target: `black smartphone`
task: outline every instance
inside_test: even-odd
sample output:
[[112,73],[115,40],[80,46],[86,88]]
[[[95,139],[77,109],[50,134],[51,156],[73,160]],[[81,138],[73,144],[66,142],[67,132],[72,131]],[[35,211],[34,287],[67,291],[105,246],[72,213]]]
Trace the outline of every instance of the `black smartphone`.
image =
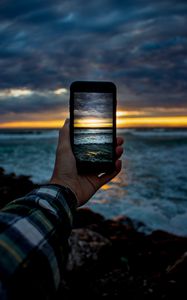
[[116,136],[116,88],[115,84],[111,82],[83,81],[74,81],[70,87],[70,133],[72,150],[76,159],[77,167],[79,173],[107,173],[112,172],[115,168],[115,158]]

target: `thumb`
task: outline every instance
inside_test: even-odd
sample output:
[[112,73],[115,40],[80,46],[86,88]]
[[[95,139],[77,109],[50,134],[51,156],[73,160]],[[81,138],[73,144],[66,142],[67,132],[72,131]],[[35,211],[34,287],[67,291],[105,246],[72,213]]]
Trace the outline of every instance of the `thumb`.
[[70,136],[69,129],[69,119],[66,119],[64,123],[63,127],[60,128],[59,133],[59,144],[63,144],[66,143],[70,145],[70,138],[69,134]]
[[59,131],[59,135],[58,146],[61,147],[62,147],[68,150],[71,149],[70,136],[69,123],[69,119],[66,119],[63,126]]

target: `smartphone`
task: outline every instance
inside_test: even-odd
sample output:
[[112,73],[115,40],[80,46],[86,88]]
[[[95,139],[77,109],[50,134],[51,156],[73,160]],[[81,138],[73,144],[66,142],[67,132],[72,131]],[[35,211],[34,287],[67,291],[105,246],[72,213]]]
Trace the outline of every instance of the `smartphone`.
[[115,158],[116,136],[116,88],[115,84],[111,82],[83,81],[74,81],[70,87],[70,134],[72,150],[76,159],[77,168],[79,173],[111,173],[115,168]]

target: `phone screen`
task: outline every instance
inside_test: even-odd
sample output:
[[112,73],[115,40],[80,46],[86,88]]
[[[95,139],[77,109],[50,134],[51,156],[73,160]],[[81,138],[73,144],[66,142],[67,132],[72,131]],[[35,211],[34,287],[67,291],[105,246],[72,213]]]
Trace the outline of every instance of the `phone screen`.
[[101,163],[111,163],[113,159],[113,92],[74,92],[74,113],[73,128],[74,126],[73,145],[74,154],[78,162]]

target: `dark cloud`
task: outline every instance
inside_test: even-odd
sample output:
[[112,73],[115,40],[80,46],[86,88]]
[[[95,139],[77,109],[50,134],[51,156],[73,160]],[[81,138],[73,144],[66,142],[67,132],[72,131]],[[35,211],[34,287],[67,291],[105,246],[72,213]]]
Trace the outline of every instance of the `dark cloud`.
[[[17,1],[7,0],[0,3],[0,89],[19,88],[29,88],[37,91],[44,91],[62,86],[68,88],[71,82],[75,80],[110,80],[115,82],[118,88],[118,96],[120,106],[124,105],[127,109],[133,108],[158,107],[187,107],[186,99],[187,89],[186,81],[187,77],[187,35],[186,29],[187,7],[186,1],[165,0],[151,1],[146,0],[138,1],[107,0],[99,1],[69,0],[65,1],[55,0],[21,0]],[[21,106],[18,98],[1,102],[0,114],[8,111],[18,112],[56,107],[60,102],[50,99],[47,92],[41,96],[34,95]]]
[[113,95],[110,93],[75,93],[74,104],[75,110],[74,114],[77,119],[85,117],[94,118],[112,118],[113,114]]
[[62,112],[66,110],[67,108],[68,101],[68,97],[66,94],[62,95],[55,95],[53,92],[47,91],[44,93],[38,93],[36,92],[30,95],[21,96],[17,97],[13,96],[4,97],[0,96],[0,118],[4,115],[8,114],[9,113],[15,114],[20,113],[24,114],[25,113],[39,113],[51,111],[51,112],[56,110],[58,109],[62,111]]

